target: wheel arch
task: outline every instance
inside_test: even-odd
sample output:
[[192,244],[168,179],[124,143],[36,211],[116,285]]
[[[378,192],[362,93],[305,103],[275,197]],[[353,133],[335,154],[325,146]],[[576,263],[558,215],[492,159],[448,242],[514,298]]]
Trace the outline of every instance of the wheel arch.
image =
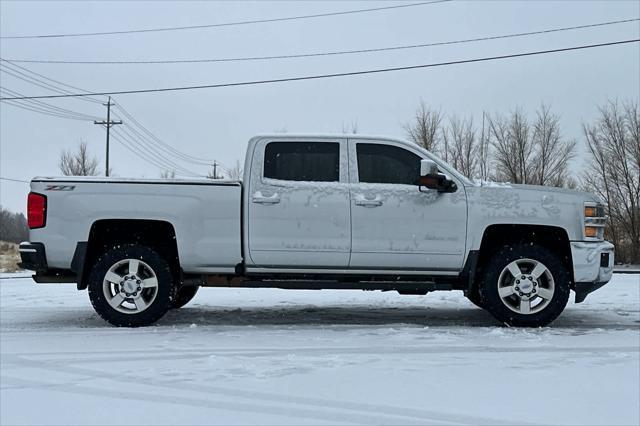
[[478,288],[484,268],[493,253],[505,245],[528,243],[540,245],[557,255],[565,267],[570,278],[572,289],[574,280],[573,265],[571,253],[570,242],[567,231],[563,227],[544,225],[500,224],[493,224],[485,228],[475,262],[472,280],[469,280],[468,292]]
[[74,260],[77,277],[77,287],[79,291],[87,288],[91,268],[101,253],[114,246],[126,244],[140,244],[153,249],[168,262],[175,280],[179,280],[181,274],[180,263],[175,230],[172,224],[166,221],[139,219],[102,219],[94,222],[90,229],[88,241],[78,243],[74,256]]

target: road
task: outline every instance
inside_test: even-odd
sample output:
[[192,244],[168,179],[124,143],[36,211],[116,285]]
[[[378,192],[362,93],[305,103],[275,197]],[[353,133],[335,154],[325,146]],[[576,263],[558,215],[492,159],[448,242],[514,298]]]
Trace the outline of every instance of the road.
[[577,305],[571,303],[563,315],[550,327],[539,329],[512,329],[501,326],[486,313],[470,304],[459,292],[443,292],[420,296],[401,296],[394,293],[347,291],[293,291],[262,289],[203,289],[187,307],[171,312],[155,326],[142,329],[117,329],[106,324],[93,312],[86,293],[76,291],[73,285],[36,285],[31,279],[9,278],[17,274],[3,274],[0,278],[0,424],[537,424],[640,424],[640,275],[616,274],[612,282]]

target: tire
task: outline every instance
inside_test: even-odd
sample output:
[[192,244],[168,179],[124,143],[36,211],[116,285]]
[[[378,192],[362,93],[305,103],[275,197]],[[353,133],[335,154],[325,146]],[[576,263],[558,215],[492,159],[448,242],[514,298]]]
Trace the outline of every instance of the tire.
[[480,296],[487,311],[504,324],[520,327],[543,327],[555,320],[563,311],[568,301],[570,293],[570,275],[560,260],[549,250],[541,246],[533,244],[522,244],[511,247],[505,247],[493,256],[487,264],[480,288]]
[[138,327],[152,324],[162,317],[169,309],[175,294],[174,280],[168,263],[157,253],[149,247],[137,245],[125,245],[109,249],[99,257],[90,272],[88,289],[90,301],[98,315],[111,324],[120,327]]
[[199,286],[181,286],[177,291],[174,299],[171,304],[171,309],[178,309],[184,306],[190,302],[195,296],[198,291]]

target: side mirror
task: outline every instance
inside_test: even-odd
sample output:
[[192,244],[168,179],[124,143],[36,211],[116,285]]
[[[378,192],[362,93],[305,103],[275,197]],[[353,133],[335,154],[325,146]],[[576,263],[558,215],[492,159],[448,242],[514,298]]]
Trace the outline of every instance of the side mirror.
[[428,189],[432,189],[436,190],[440,193],[451,193],[457,191],[457,186],[454,181],[447,179],[446,176],[438,172],[437,164],[430,160],[425,159],[421,160],[420,169],[419,189],[422,193],[424,187]]

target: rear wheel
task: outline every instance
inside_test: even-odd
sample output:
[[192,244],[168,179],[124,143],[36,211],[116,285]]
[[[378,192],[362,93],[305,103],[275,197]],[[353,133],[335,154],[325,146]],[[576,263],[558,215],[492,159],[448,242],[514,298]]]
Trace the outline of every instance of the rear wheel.
[[171,304],[171,309],[177,309],[182,307],[189,303],[195,296],[200,286],[182,286],[177,290],[176,295],[173,300]]
[[554,254],[544,247],[536,245],[518,245],[504,248],[491,258],[487,265],[480,289],[480,296],[485,308],[499,321],[512,326],[539,327],[546,326],[557,318],[564,309],[568,301],[570,292],[570,276],[562,263]]
[[173,279],[169,266],[165,260],[151,248],[137,245],[129,245],[112,248],[99,257],[90,273],[88,289],[90,299],[95,310],[105,320],[115,326],[135,327],[150,325],[162,317],[170,307],[175,292],[173,284]]

